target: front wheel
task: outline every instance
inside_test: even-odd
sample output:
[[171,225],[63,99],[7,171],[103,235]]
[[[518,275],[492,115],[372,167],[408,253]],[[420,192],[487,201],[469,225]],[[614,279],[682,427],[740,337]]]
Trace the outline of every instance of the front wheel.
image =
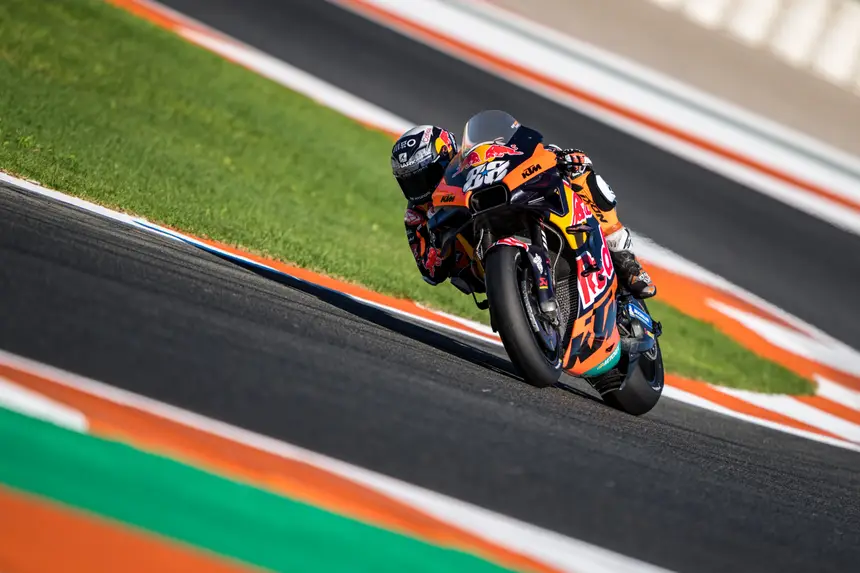
[[561,374],[561,338],[557,330],[541,316],[533,291],[534,282],[528,262],[523,260],[523,250],[515,246],[500,245],[490,250],[485,261],[487,293],[493,325],[498,332],[509,357],[528,384],[541,388],[555,385]]

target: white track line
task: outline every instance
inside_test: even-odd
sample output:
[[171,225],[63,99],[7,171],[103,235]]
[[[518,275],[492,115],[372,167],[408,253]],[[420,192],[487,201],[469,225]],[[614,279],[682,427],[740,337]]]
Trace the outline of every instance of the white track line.
[[[718,413],[761,426],[821,443],[853,451],[860,452],[860,444],[837,439],[752,416],[718,405],[694,394],[667,385],[664,389],[664,396],[695,406],[711,410]],[[714,386],[714,388],[721,391],[726,389]],[[746,399],[738,396],[741,401]],[[784,414],[790,417],[789,413]],[[758,395],[768,397],[768,395]],[[814,427],[814,424],[809,424]]]
[[67,406],[0,377],[0,408],[5,408],[31,417],[40,419],[79,432],[86,432],[88,428],[87,418],[80,412]]
[[760,407],[792,418],[809,425],[823,430],[860,445],[860,426],[837,417],[799,401],[790,396],[771,395],[769,396],[747,391],[722,387],[717,387],[719,391]]
[[860,411],[860,392],[855,391],[819,375],[815,377],[818,385],[817,395],[856,410]]

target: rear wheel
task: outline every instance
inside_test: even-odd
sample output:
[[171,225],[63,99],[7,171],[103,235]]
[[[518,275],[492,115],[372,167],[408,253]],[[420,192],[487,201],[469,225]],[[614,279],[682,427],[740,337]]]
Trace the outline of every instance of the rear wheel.
[[553,386],[561,375],[561,336],[557,329],[540,312],[534,293],[534,282],[529,263],[522,258],[523,250],[517,247],[502,245],[490,250],[485,261],[487,292],[493,324],[500,336],[509,357],[527,383],[537,387]]

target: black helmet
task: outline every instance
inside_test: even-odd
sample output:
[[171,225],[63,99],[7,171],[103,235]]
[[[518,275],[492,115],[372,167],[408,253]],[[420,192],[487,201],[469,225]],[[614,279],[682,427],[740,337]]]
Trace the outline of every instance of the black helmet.
[[403,134],[393,146],[391,158],[392,171],[401,188],[406,199],[411,202],[424,201],[430,197],[442,178],[451,160],[459,151],[453,134],[439,127],[425,125],[412,128]]

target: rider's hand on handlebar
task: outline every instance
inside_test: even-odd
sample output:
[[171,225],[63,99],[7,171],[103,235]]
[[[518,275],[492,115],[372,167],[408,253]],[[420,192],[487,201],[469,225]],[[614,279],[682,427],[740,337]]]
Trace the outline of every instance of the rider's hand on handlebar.
[[581,150],[573,148],[563,149],[553,146],[552,150],[557,155],[557,164],[559,168],[570,176],[575,176],[579,175],[592,165],[591,159]]

